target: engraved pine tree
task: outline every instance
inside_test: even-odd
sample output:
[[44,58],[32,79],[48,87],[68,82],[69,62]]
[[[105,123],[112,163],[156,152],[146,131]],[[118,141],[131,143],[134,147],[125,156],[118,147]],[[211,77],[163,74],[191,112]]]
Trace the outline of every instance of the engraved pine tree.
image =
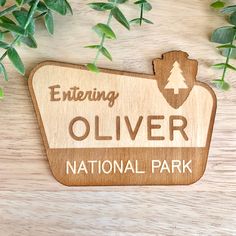
[[174,90],[174,94],[179,94],[179,90],[182,89],[187,89],[188,87],[185,82],[186,81],[182,73],[183,73],[178,62],[176,61],[175,61],[172,68],[170,76],[169,75],[167,86],[166,84],[165,89],[172,89]]

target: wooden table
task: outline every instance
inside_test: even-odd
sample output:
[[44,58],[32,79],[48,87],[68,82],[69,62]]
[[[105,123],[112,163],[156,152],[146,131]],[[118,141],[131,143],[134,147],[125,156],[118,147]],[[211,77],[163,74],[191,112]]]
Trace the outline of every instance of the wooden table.
[[[8,83],[1,80],[0,84],[5,90],[5,100],[0,102],[0,231],[0,235],[136,235],[144,236],[163,235],[236,235],[236,113],[235,104],[236,100],[235,89],[236,85],[235,72],[229,72],[227,77],[233,87],[227,92],[222,92],[215,89],[218,99],[218,107],[214,132],[207,169],[203,178],[198,182],[190,186],[160,187],[85,187],[69,188],[58,183],[52,176],[50,172],[32,103],[27,86],[27,81],[14,71],[10,63],[6,61],[10,79]],[[226,24],[225,20],[209,8],[210,0],[178,1],[174,0],[162,1],[152,0],[154,10],[147,16],[156,24],[133,28],[130,32],[113,22],[118,37],[118,41],[108,41],[107,46],[111,50],[114,59],[113,63],[101,58],[99,65],[103,67],[137,72],[152,73],[152,67],[151,60],[165,52],[176,49],[188,52],[191,58],[199,60],[199,70],[198,79],[210,84],[211,79],[219,78],[221,73],[212,69],[210,65],[225,60],[217,52],[214,45],[208,40],[212,30]],[[107,16],[103,13],[96,13],[88,8],[87,1],[70,0],[74,11],[74,16],[55,17],[56,25],[55,36],[49,36],[45,30],[43,24],[39,22],[36,38],[38,39],[38,49],[34,50],[23,47],[19,49],[26,66],[28,76],[31,69],[38,63],[47,59],[82,64],[92,61],[95,51],[83,48],[86,45],[99,42],[96,36],[90,29],[98,21],[105,22]],[[138,13],[130,4],[124,9],[130,19],[135,17]]]

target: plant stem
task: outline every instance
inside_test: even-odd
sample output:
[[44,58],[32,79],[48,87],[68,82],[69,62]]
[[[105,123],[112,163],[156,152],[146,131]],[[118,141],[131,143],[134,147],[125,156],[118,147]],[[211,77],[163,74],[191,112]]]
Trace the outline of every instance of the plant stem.
[[[26,23],[25,23],[24,27],[25,31],[31,22],[33,16],[36,10],[37,6],[39,2],[39,0],[36,0],[32,6],[28,14]],[[9,47],[11,47],[9,48],[13,47],[22,36],[20,35],[18,35],[11,43]],[[2,60],[6,57],[7,53],[8,48],[7,50],[6,48],[6,50],[0,58],[0,64]],[[29,2],[28,0],[27,2]]]
[[[95,59],[94,59],[93,63],[95,66],[97,62],[101,51],[101,49],[104,45],[105,39],[105,34],[103,34],[102,37],[99,48],[96,55]],[[108,27],[109,26],[111,22],[112,18],[112,13],[110,12],[107,22]]]
[[[102,37],[99,48],[97,52],[96,56],[93,62],[93,63],[96,67],[96,64],[98,60],[101,50],[104,45],[105,39],[105,34],[103,34]],[[107,24],[109,26],[111,22],[112,18],[112,13],[110,10],[110,13],[108,17]],[[115,0],[113,4],[114,6],[115,8],[117,4],[117,0]]]
[[141,7],[140,20],[140,27],[142,24],[143,16],[144,8],[144,4],[142,2]]
[[[229,62],[231,53],[232,52],[232,48],[229,48],[229,51],[228,51],[226,60],[222,76],[221,81],[224,82],[225,81],[225,77],[227,69],[227,66]],[[235,39],[236,33],[235,33],[231,42],[230,41],[230,46],[232,46]]]

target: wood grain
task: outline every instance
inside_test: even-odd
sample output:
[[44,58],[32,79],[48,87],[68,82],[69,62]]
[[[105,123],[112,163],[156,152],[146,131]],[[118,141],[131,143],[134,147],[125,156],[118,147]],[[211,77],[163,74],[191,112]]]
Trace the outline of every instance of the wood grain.
[[[10,80],[7,84],[0,80],[1,85],[5,88],[6,97],[4,101],[0,103],[0,163],[0,235],[93,235],[203,235],[235,235],[236,203],[235,199],[236,189],[236,129],[235,125],[236,115],[235,105],[236,101],[235,89],[236,83],[234,71],[226,74],[232,86],[231,90],[225,93],[215,90],[218,100],[217,114],[208,164],[204,177],[196,184],[185,187],[98,187],[68,188],[61,185],[51,176],[31,100],[28,92],[27,81],[21,78],[6,60],[7,68],[10,73]],[[191,58],[196,58],[199,62],[198,80],[208,83],[213,79],[219,78],[221,71],[215,71],[209,66],[223,61],[212,43],[208,41],[210,33],[213,29],[226,24],[224,19],[218,16],[208,7],[211,1],[193,0],[190,5],[188,0],[170,1],[152,1],[154,9],[148,17],[155,23],[154,27],[147,25],[142,29],[135,27],[129,32],[113,23],[116,28],[116,32],[119,37],[117,42],[108,42],[108,46],[113,53],[114,60],[112,64],[101,58],[100,67],[151,74],[152,70],[151,60],[169,50],[177,49],[189,52]],[[82,64],[90,61],[95,54],[82,46],[92,43],[97,43],[97,37],[89,28],[98,21],[105,22],[103,13],[94,14],[86,5],[89,1],[70,0],[74,9],[74,17],[68,16],[64,18],[56,17],[56,29],[55,36],[49,37],[44,29],[43,25],[39,25],[37,34],[39,49],[33,50],[23,47],[19,50],[29,72],[37,63],[46,60],[66,61],[71,63]],[[132,19],[138,13],[130,6],[126,11],[127,15]]]

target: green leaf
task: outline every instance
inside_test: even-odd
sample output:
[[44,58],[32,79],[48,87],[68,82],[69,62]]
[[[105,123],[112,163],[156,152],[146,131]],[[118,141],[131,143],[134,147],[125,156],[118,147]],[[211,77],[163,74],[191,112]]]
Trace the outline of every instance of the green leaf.
[[236,46],[229,44],[226,44],[222,45],[216,47],[218,48],[236,48]]
[[112,61],[112,57],[108,50],[104,47],[103,46],[100,50],[103,55],[111,61]]
[[121,24],[126,28],[127,28],[129,31],[130,27],[129,23],[126,18],[123,14],[118,7],[116,7],[112,9],[111,12],[113,17]]
[[8,23],[16,25],[15,22],[8,18],[8,17],[3,16],[1,17],[0,18],[0,22],[3,23]]
[[90,63],[85,66],[89,69],[87,70],[98,73],[99,71],[98,67],[94,64],[92,63]]
[[4,6],[6,2],[6,0],[0,0],[0,6]]
[[0,48],[7,49],[9,46],[9,44],[2,41],[0,41]]
[[146,0],[137,0],[139,1],[135,1],[134,4],[138,4],[137,5],[146,3],[148,1]]
[[0,65],[0,73],[3,73],[4,77],[4,80],[7,81],[8,81],[8,76],[5,68],[3,64],[1,62]]
[[16,10],[18,11],[13,11],[12,13],[13,15],[16,19],[18,23],[22,26],[24,26],[27,19],[28,12],[25,10]]
[[94,2],[96,3],[89,3],[88,5],[93,9],[99,11],[103,11],[110,10],[114,8],[114,5],[110,3]]
[[211,66],[217,69],[224,69],[225,68],[227,64],[225,63],[217,63],[219,64],[215,64]]
[[152,9],[152,5],[148,2],[147,2],[143,4],[143,9],[146,11],[151,11]]
[[[136,18],[132,20],[131,19],[130,24],[136,24],[140,25],[141,23],[141,18]],[[145,18],[142,18],[142,22],[144,22],[148,24],[155,24],[149,20]]]
[[234,12],[234,13],[230,15],[229,20],[230,23],[234,25],[236,25],[236,12]]
[[210,5],[210,6],[215,9],[219,9],[224,7],[225,6],[225,2],[221,1],[217,1],[213,3]]
[[233,66],[229,64],[223,63],[220,63],[212,65],[214,68],[220,69],[224,69],[225,67],[229,69],[234,70],[236,71],[236,68]]
[[66,14],[68,10],[68,6],[66,1],[64,0],[44,0],[45,3],[48,8],[62,15],[66,15]]
[[[229,52],[229,49],[225,48],[224,50],[224,47],[222,51],[221,49],[221,52],[222,56],[227,57]],[[230,56],[230,58],[236,59],[236,49],[233,48],[231,51]]]
[[98,33],[99,31],[99,35],[102,34],[104,34],[106,38],[112,39],[116,39],[116,36],[112,29],[110,28],[111,27],[105,24],[99,23],[93,27],[93,29]]
[[[22,11],[14,11],[13,14],[17,21],[20,25],[23,29],[28,18],[28,12],[24,10],[20,10]],[[35,23],[33,19],[32,19],[29,25],[28,26],[26,32],[27,30],[30,34],[34,34],[35,32]]]
[[37,48],[37,44],[36,41],[32,35],[29,35],[25,37],[21,37],[20,41],[26,45],[31,48]]
[[49,9],[47,7],[44,3],[40,1],[37,6],[37,11],[41,12],[45,12]]
[[0,99],[3,99],[4,97],[4,92],[2,88],[0,86]]
[[147,11],[151,11],[152,9],[152,5],[146,0],[140,0],[133,3],[136,4],[140,6],[142,8],[143,6],[143,10]]
[[223,80],[213,80],[212,82],[217,88],[222,90],[225,91],[229,90],[230,89],[230,85],[226,82]]
[[20,35],[25,35],[26,33],[26,32],[22,27],[8,23],[0,23],[0,27],[4,28],[5,29]]
[[119,3],[117,4],[122,4],[128,1],[129,0],[108,0],[108,2]]
[[221,13],[226,14],[230,14],[236,11],[236,5],[234,5],[226,7],[221,10]]
[[100,49],[100,45],[87,45],[89,46],[85,46],[85,48],[98,49]]
[[229,64],[227,64],[226,67],[232,70],[235,70],[236,72],[236,68],[233,66]]
[[48,11],[48,12],[45,16],[45,25],[47,29],[47,31],[51,34],[55,33],[54,32],[54,23],[53,16],[51,12],[52,11]]
[[236,33],[236,29],[232,27],[228,26],[224,26],[226,27],[222,27],[217,29],[212,33],[211,40],[213,42],[220,43],[224,44],[229,43],[234,39]]
[[136,19],[132,19],[130,22],[130,24],[135,24],[140,25],[141,21],[141,18],[134,18]]
[[155,24],[153,22],[145,18],[142,19],[145,23],[150,24]]
[[71,5],[67,2],[69,1],[65,0],[65,4],[67,9],[67,11],[69,11],[71,15],[73,15],[73,11]]
[[17,71],[23,75],[25,74],[25,68],[19,55],[15,49],[14,48],[10,48],[7,50],[7,54],[9,59],[17,70]]

